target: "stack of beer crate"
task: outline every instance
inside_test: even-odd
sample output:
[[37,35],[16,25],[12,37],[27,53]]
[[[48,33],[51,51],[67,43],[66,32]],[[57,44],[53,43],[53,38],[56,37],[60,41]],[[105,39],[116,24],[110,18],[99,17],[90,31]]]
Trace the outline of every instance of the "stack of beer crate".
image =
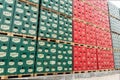
[[120,15],[119,8],[110,2],[109,3],[109,14],[111,15],[110,18],[110,23],[111,29],[112,39],[114,52],[114,56],[115,68],[118,69],[120,68]]
[[86,0],[82,1],[78,0],[74,0],[73,5],[73,39],[76,44],[73,48],[74,48],[73,52],[74,54],[73,67],[74,71],[94,70],[109,69],[113,69],[114,67],[113,59],[112,48],[111,37],[109,23],[108,13],[107,0],[99,0],[101,1],[95,0],[94,1]]
[[[0,35],[0,70],[0,76],[6,76],[22,74],[22,75],[26,74],[30,74],[30,76],[32,76],[34,72],[35,53],[36,47],[36,40],[37,22],[38,12],[38,8],[35,7],[25,2],[18,0],[0,0]],[[38,1],[37,3],[39,3]]]
[[71,43],[72,41],[72,0],[42,0],[40,6],[39,22],[38,37],[37,52],[35,73],[36,75],[39,74],[45,73],[47,74],[52,73],[56,73],[71,72],[72,70],[72,45],[67,43]]

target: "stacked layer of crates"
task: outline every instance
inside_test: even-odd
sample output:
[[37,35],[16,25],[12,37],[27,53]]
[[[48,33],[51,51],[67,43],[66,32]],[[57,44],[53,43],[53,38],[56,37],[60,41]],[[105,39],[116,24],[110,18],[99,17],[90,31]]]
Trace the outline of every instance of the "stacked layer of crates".
[[114,68],[113,57],[112,50],[112,46],[110,30],[109,23],[108,15],[108,11],[107,0],[99,0],[101,1],[96,0],[92,1],[88,0],[83,1],[78,0],[74,0],[73,5],[73,19],[74,17],[73,24],[73,39],[75,43],[79,44],[79,45],[72,47],[74,48],[73,52],[74,54],[73,67],[74,71],[94,70],[103,69],[110,69]]
[[[37,22],[38,12],[38,8],[35,7],[27,4],[18,0],[0,0],[0,35],[0,75],[4,75],[2,76],[9,75],[27,74],[33,74],[34,72],[35,55],[36,41]],[[37,3],[39,3],[38,1]]]
[[[35,72],[36,74],[41,73],[45,73],[62,72],[71,72],[72,70],[72,45],[64,43],[65,42],[72,42],[72,8],[72,0],[41,0],[40,9],[39,21],[39,25],[38,38],[39,38],[37,50],[36,65]],[[60,42],[56,42],[59,41],[60,39]]]
[[115,68],[118,69],[120,68],[120,11],[118,7],[117,7],[113,4],[109,2],[109,14],[111,15],[110,18],[110,23],[111,29],[112,39],[114,52],[114,56]]

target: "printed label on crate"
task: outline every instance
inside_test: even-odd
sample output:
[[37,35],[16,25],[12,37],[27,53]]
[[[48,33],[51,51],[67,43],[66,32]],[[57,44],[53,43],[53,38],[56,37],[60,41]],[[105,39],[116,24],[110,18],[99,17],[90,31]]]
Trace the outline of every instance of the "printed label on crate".
[[37,26],[33,26],[32,24],[32,28],[35,29],[37,28]]
[[7,48],[7,46],[2,46],[1,49],[6,50]]
[[50,61],[50,64],[54,65],[56,62],[57,61]]
[[1,25],[1,29],[5,30],[9,30],[10,28],[10,26],[6,25]]
[[21,30],[22,33],[26,33],[26,30]]
[[21,47],[20,50],[23,51],[26,49],[23,47]]
[[22,7],[22,5],[21,4],[17,4],[17,7]]
[[37,67],[37,71],[41,72],[42,70],[43,72],[43,67]]
[[8,68],[8,72],[10,73],[14,73],[18,70],[15,68]]
[[14,0],[5,0],[7,3],[12,4],[14,3]]
[[25,54],[24,54],[20,57],[25,58],[28,56]]
[[45,62],[42,64],[47,65],[48,65],[48,62]]
[[55,68],[50,69],[53,71],[55,71]]
[[11,47],[11,50],[16,50],[16,47]]
[[69,41],[72,41],[72,38],[68,38]]
[[4,73],[4,68],[0,68],[0,73]]
[[23,65],[23,62],[18,62],[18,65]]
[[32,34],[36,34],[36,31],[34,30],[29,30],[29,33]]
[[30,21],[33,22],[37,22],[37,19],[34,18],[30,18]]
[[48,53],[48,50],[45,50],[46,53]]
[[18,57],[18,54],[20,54],[16,52],[12,52],[11,54],[10,52],[10,56],[14,58]]
[[[23,20],[26,21],[29,19],[24,17]],[[25,25],[26,27],[26,24]]]
[[72,64],[72,61],[68,61],[68,64]]
[[42,49],[38,49],[38,52],[42,52]]
[[39,24],[44,25],[45,25],[45,22],[42,22]]
[[18,29],[13,29],[14,32],[18,32]]
[[[48,34],[46,34],[46,37],[50,37],[50,35]],[[43,34],[43,36],[44,36],[44,35]]]
[[32,14],[29,12],[27,12],[26,15],[30,16]]
[[64,54],[66,54],[66,51],[63,51]]
[[11,16],[12,15],[11,12],[5,11],[3,11],[3,15],[7,16]]
[[5,57],[7,53],[5,52],[0,52],[0,57]]
[[54,24],[51,25],[55,28],[57,28],[57,24],[52,23]]
[[0,66],[6,65],[5,64],[5,62],[1,61],[0,62]]
[[7,11],[8,10],[12,11],[12,7],[7,7]]
[[50,51],[53,53],[57,52],[56,51],[56,49],[51,49]]
[[53,9],[58,10],[58,7],[54,6],[53,5]]
[[0,8],[3,8],[3,6],[4,5],[0,4]]
[[36,11],[34,12],[38,11],[38,8],[34,7],[31,7],[31,10]]
[[46,56],[47,59],[50,59],[50,56]]
[[50,69],[48,68],[46,68],[45,71],[50,71]]
[[19,13],[23,13],[24,12],[23,9],[17,8],[16,7],[16,11]]
[[44,58],[44,54],[38,54],[38,58]]
[[31,65],[35,62],[32,60],[28,60],[27,59],[26,64]]
[[58,44],[58,47],[63,48],[63,44]]
[[59,21],[60,24],[64,24],[64,22],[63,21]]
[[33,69],[28,69],[28,72],[33,72]]
[[0,37],[0,41],[4,42],[8,42],[8,37]]
[[33,17],[37,17],[37,15],[35,14],[33,14]]
[[56,59],[56,56],[52,56],[52,59]]
[[58,65],[61,65],[61,62],[57,62]]
[[25,9],[29,9],[29,7],[28,6],[24,6]]
[[20,72],[23,73],[25,72],[25,69],[20,69]]
[[70,50],[68,50],[68,54],[72,54],[72,51]]
[[23,41],[24,44],[28,44],[28,41]]
[[31,42],[31,45],[35,45],[35,42]]
[[30,51],[34,51],[36,49],[33,47],[28,47],[29,52]]
[[63,62],[63,65],[66,65],[66,62]]
[[29,25],[27,24],[23,25],[26,27],[29,27]]
[[16,63],[14,62],[9,62],[9,65],[12,66]]
[[64,10],[62,9],[59,10],[63,13],[64,13]]
[[5,20],[5,23],[10,24],[11,23],[10,20]]
[[49,47],[52,45],[48,44],[46,45]]
[[44,31],[45,29],[46,31],[46,27],[42,26],[39,28]]
[[23,24],[22,23],[21,21],[14,21],[14,24],[19,25],[19,26]]
[[30,58],[34,58],[34,55],[30,55]]
[[59,31],[59,34],[64,34],[64,32],[63,31]]
[[72,28],[69,28],[68,31],[72,32]]
[[64,57],[62,55],[58,55],[58,58],[61,59]]
[[59,66],[58,68],[57,66],[57,68],[60,72],[63,68]]
[[67,71],[69,69],[65,68],[63,69]]
[[41,62],[37,62],[37,65],[41,65],[42,63]]
[[57,35],[56,34],[52,34],[53,39],[54,38],[57,38]]
[[43,15],[41,15],[41,18],[45,20],[47,19],[47,17]]
[[[47,26],[50,26],[50,23],[46,23]],[[52,22],[52,19],[50,19],[48,20]]]
[[45,44],[45,42],[39,42],[39,45],[44,46]]

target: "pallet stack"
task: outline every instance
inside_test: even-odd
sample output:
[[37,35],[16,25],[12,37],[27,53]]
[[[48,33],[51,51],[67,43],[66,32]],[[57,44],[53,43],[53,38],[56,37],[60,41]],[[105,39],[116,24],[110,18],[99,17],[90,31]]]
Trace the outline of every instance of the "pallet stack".
[[[78,72],[81,71],[92,71],[104,69],[111,69],[114,67],[113,60],[111,35],[110,31],[108,15],[107,1],[106,0],[102,0],[98,1],[98,0],[93,1],[87,0],[51,0],[10,0],[12,1],[6,0],[0,0],[0,56],[0,76],[3,76],[3,79],[7,79],[10,76],[16,76],[20,77],[25,76],[38,76],[42,74],[44,75],[51,74],[63,74],[72,73],[72,71]],[[118,52],[119,44],[118,46],[119,40],[119,36],[115,37],[116,33],[115,32],[113,36],[117,43],[113,43],[113,45]],[[119,30],[114,28],[113,31]],[[119,58],[117,55],[115,58]]]
[[76,47],[75,45],[73,50],[74,55],[73,62],[74,60],[73,67],[74,71],[78,71],[93,70],[109,69],[113,69],[114,68],[113,59],[112,48],[111,37],[109,24],[108,13],[107,1],[97,1],[99,0],[92,1],[86,0],[82,1],[78,0],[74,0],[73,15],[74,20],[73,21],[73,38],[75,43],[77,43]]
[[41,74],[57,73],[70,72],[72,71],[72,46],[71,44],[67,44],[68,42],[72,42],[72,18],[71,20],[72,14],[72,0],[42,0],[40,6],[39,24],[38,35],[37,53],[36,62],[36,66],[35,73],[36,75]]
[[111,14],[110,18],[110,22],[111,30],[112,38],[114,53],[114,59],[115,67],[116,69],[120,69],[120,17],[119,8],[118,8],[113,4],[109,2],[109,14]]
[[30,5],[25,3],[18,0],[10,0],[12,1],[4,0],[6,1],[2,0],[4,1],[0,1],[1,7],[0,12],[2,16],[0,16],[0,36],[0,40],[1,44],[0,45],[1,48],[0,53],[0,76],[4,76],[4,77],[8,78],[8,76],[15,75],[28,75],[32,76],[34,72],[35,55],[36,45],[36,37],[37,25],[38,9],[33,6]]

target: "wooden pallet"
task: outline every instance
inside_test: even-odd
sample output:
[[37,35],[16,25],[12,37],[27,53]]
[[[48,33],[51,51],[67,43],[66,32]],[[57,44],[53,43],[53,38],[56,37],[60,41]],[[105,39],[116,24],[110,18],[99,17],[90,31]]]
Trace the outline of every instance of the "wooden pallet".
[[96,70],[89,70],[85,71],[73,71],[73,74],[82,73],[88,73],[95,72],[99,72]]
[[35,39],[36,41],[36,36],[27,35],[23,34],[15,33],[10,32],[0,31],[0,34],[3,35],[15,37],[20,37],[24,38]]
[[109,71],[113,71],[115,69],[102,69],[98,70],[92,70],[80,71],[73,71],[73,74],[80,73],[85,73],[98,72],[102,72]]
[[116,69],[114,70],[120,70],[120,68]]
[[66,41],[53,39],[52,38],[48,38],[38,37],[38,40],[46,41],[51,42],[60,43],[73,45],[73,42]]
[[35,75],[31,74],[20,74],[18,75],[10,75],[0,76],[0,80],[7,80],[11,78],[20,78],[29,77],[33,77]]
[[100,72],[111,71],[116,70],[114,69],[99,69],[98,72]]
[[19,37],[32,39],[36,40],[36,36],[26,35],[24,34],[12,33],[11,32],[11,36],[14,36]]
[[39,4],[34,3],[27,0],[20,0],[18,1],[23,2],[27,4],[38,8],[39,6]]
[[59,75],[68,74],[72,74],[72,72],[54,72],[52,73],[38,73],[34,74],[35,78],[37,76],[42,76],[55,75]]

